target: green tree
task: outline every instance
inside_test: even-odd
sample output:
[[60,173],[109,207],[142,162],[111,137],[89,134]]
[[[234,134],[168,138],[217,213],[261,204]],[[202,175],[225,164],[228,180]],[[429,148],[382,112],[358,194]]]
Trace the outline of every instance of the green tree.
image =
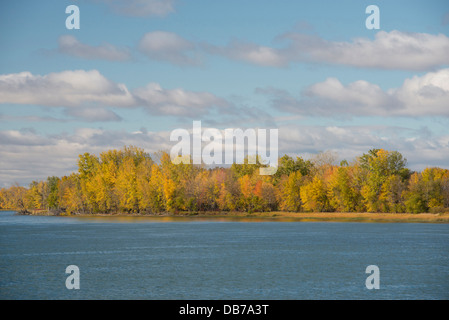
[[264,164],[259,156],[247,156],[244,158],[244,162],[243,164],[239,164],[233,163],[231,166],[231,170],[234,175],[237,179],[241,178],[246,175],[251,176],[255,173],[258,173],[259,168],[263,167],[267,167],[268,166]]
[[300,172],[301,176],[307,176],[313,167],[313,163],[309,160],[305,160],[300,157],[296,157],[295,161],[291,156],[285,155],[279,159],[278,164],[277,172],[273,175],[278,179],[283,176],[289,176],[295,172]]
[[413,173],[410,178],[409,183],[408,189],[405,193],[405,203],[407,212],[416,213],[420,213],[427,212],[428,210],[427,202],[422,188],[423,184],[421,175],[418,173]]
[[361,200],[362,196],[356,182],[354,176],[357,171],[353,167],[345,166],[343,167],[339,167],[334,169],[329,179],[328,195],[330,203],[330,205],[340,212],[356,212],[362,209],[361,206]]
[[369,212],[375,212],[382,211],[383,205],[382,201],[379,198],[382,192],[382,187],[389,177],[393,175],[399,175],[404,181],[410,175],[409,170],[405,168],[407,162],[398,151],[389,151],[382,149],[371,149],[368,154],[362,155],[359,159],[360,167],[366,171],[366,181],[361,190],[364,204]]
[[45,185],[46,189],[46,192],[45,192],[47,196],[46,200],[46,204],[49,209],[58,209],[59,207],[58,187],[58,183],[61,182],[59,178],[55,176],[50,176],[52,177],[48,177]]

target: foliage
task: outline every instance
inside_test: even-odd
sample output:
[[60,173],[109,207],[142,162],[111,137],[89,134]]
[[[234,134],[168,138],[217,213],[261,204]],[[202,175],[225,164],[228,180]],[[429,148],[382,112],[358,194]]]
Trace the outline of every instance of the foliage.
[[206,168],[202,165],[176,164],[172,162],[168,153],[160,151],[156,156],[157,163],[142,149],[131,146],[118,150],[107,150],[98,156],[86,153],[79,156],[77,172],[60,178],[52,176],[42,181],[33,181],[27,188],[17,185],[0,189],[0,208],[16,209],[24,212],[28,210],[47,210],[69,214],[74,213],[140,213],[157,214],[165,212],[179,213],[243,211],[248,213],[277,210],[295,212],[307,211],[370,212],[418,213],[425,212],[449,212],[449,170],[440,168],[427,168],[421,172],[412,172],[406,168],[407,160],[398,152],[374,148],[351,163],[345,160],[336,165],[336,156],[331,152],[322,153],[309,160],[285,155],[280,158],[277,172],[272,176],[259,175],[259,168],[266,166],[257,159],[245,159],[244,164],[234,164],[228,168]]

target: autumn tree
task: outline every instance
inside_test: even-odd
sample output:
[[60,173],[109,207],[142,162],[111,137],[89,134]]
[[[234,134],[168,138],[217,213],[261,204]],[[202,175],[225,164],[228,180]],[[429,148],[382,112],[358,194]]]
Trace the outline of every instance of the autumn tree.
[[383,204],[379,198],[382,192],[382,187],[389,177],[393,175],[398,175],[403,180],[407,179],[409,175],[409,170],[405,166],[407,162],[399,152],[395,151],[389,151],[382,149],[371,149],[368,154],[363,154],[359,159],[359,166],[366,171],[366,181],[361,190],[364,204],[369,212],[375,212],[382,211]]
[[232,171],[228,170],[220,169],[225,178],[219,180],[220,188],[218,197],[217,202],[219,210],[226,211],[233,211],[239,209],[238,205],[238,201],[241,195],[240,186]]
[[77,172],[61,178],[52,176],[42,181],[33,181],[27,188],[16,185],[0,189],[0,207],[25,211],[29,209],[43,209],[54,211],[93,213],[144,213],[216,211],[244,211],[249,212],[278,210],[296,212],[302,211],[393,212],[449,212],[449,170],[438,168],[427,168],[421,172],[412,173],[406,167],[407,160],[398,152],[374,148],[351,163],[345,160],[336,165],[336,155],[331,152],[320,153],[308,160],[298,157],[294,158],[286,155],[280,158],[277,172],[273,176],[259,174],[259,168],[266,166],[257,158],[246,157],[243,164],[234,164],[228,168],[207,168],[203,165],[173,162],[168,153],[162,151],[153,155],[154,159],[142,149],[132,146],[126,146],[118,150],[113,149],[102,152],[99,156],[88,153],[79,156]]
[[123,159],[115,178],[115,186],[114,191],[117,197],[118,201],[119,210],[125,212],[139,212],[139,198],[137,190],[137,181],[136,166],[135,162],[133,158],[126,155]]
[[24,204],[27,209],[43,209],[44,205],[46,207],[44,195],[45,189],[45,185],[43,181],[39,182],[37,181],[33,181],[29,186],[24,200]]
[[300,192],[303,181],[303,177],[300,171],[292,171],[289,175],[284,177],[282,181],[278,185],[279,191],[278,195],[280,203],[280,209],[283,211],[288,211],[297,212],[301,211],[302,205],[301,197]]
[[422,192],[423,183],[421,175],[416,172],[411,175],[411,177],[409,180],[408,190],[405,193],[405,203],[407,212],[416,213],[420,213],[427,212],[428,210],[427,202],[425,198],[424,192]]
[[153,163],[154,163],[150,157],[144,159],[137,165],[136,170],[136,189],[138,201],[138,205],[141,212],[145,212],[150,213],[151,211],[151,189],[152,191],[151,184],[151,175]]
[[87,211],[92,212],[98,211],[97,201],[96,200],[97,196],[97,192],[95,184],[93,180],[97,178],[98,174],[99,160],[96,156],[88,153],[83,153],[85,154],[79,155],[78,166],[78,170],[83,199],[82,200],[85,205]]
[[362,210],[361,201],[362,196],[355,177],[358,171],[355,167],[343,166],[342,167],[334,168],[329,180],[328,190],[328,194],[330,205],[340,212],[356,212]]
[[314,176],[312,180],[304,185],[300,190],[301,200],[305,209],[309,211],[316,212],[321,212],[334,211],[330,204],[325,183],[320,177]]
[[166,211],[166,199],[164,191],[164,177],[159,166],[157,164],[153,164],[151,168],[151,174],[149,184],[148,193],[149,197],[148,200],[148,210],[153,213],[160,213]]
[[399,175],[389,175],[381,187],[381,192],[379,196],[380,210],[382,212],[400,213],[405,212],[406,208],[405,204],[403,200],[404,191],[406,190],[406,185],[403,180]]
[[440,212],[444,212],[449,201],[447,195],[447,188],[448,170],[437,168],[427,168],[420,173],[414,173],[411,177],[408,190],[405,191],[406,205],[408,211],[416,213],[430,211],[435,213]]
[[16,209],[20,211],[21,212],[27,212],[26,199],[28,191],[25,187],[20,186],[17,184],[12,185],[7,191],[6,195],[7,199],[7,208]]
[[73,173],[69,176],[65,176],[61,178],[58,184],[58,196],[59,204],[62,210],[69,214],[74,213],[86,213],[86,209],[84,206],[83,198],[79,174]]

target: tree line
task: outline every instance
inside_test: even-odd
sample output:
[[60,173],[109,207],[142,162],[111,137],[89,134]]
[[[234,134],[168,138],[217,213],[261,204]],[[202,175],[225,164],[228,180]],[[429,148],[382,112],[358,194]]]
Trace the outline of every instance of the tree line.
[[336,157],[330,152],[321,153],[310,159],[285,155],[279,159],[277,172],[271,176],[259,175],[259,170],[264,164],[259,161],[252,165],[247,157],[244,164],[234,164],[227,168],[208,168],[202,165],[174,164],[167,152],[160,152],[152,157],[142,149],[132,146],[117,150],[108,150],[98,156],[88,153],[79,156],[77,172],[61,177],[50,176],[44,181],[33,181],[27,188],[18,185],[0,189],[0,207],[26,212],[33,210],[44,210],[56,213],[135,213],[148,214],[190,212],[228,212],[232,211],[253,212],[285,211],[294,212],[379,212],[400,213],[449,212],[449,170],[435,167],[427,168],[421,172],[414,172],[406,167],[407,161],[399,152],[380,149],[373,149],[349,163],[346,159],[338,165],[334,164]]

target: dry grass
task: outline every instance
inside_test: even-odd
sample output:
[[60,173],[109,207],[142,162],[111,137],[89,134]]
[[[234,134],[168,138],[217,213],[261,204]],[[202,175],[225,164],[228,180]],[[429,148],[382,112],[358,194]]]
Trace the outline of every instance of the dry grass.
[[145,220],[170,221],[214,220],[219,221],[235,221],[248,222],[275,221],[292,222],[296,221],[327,222],[358,222],[389,223],[449,223],[449,214],[440,214],[422,213],[418,214],[402,213],[342,213],[332,212],[304,213],[282,212],[258,212],[249,214],[244,212],[201,212],[197,214],[187,213],[152,215],[128,214],[96,214],[78,215],[76,217],[92,219],[98,221],[109,218],[115,221],[127,222],[136,222]]
[[264,218],[290,219],[304,221],[325,221],[348,222],[408,222],[449,223],[449,214],[440,214],[422,213],[418,214],[404,213],[350,213],[328,212],[306,213],[280,212],[264,212],[262,213],[254,213],[249,215],[245,213],[232,213],[231,216],[251,216]]

